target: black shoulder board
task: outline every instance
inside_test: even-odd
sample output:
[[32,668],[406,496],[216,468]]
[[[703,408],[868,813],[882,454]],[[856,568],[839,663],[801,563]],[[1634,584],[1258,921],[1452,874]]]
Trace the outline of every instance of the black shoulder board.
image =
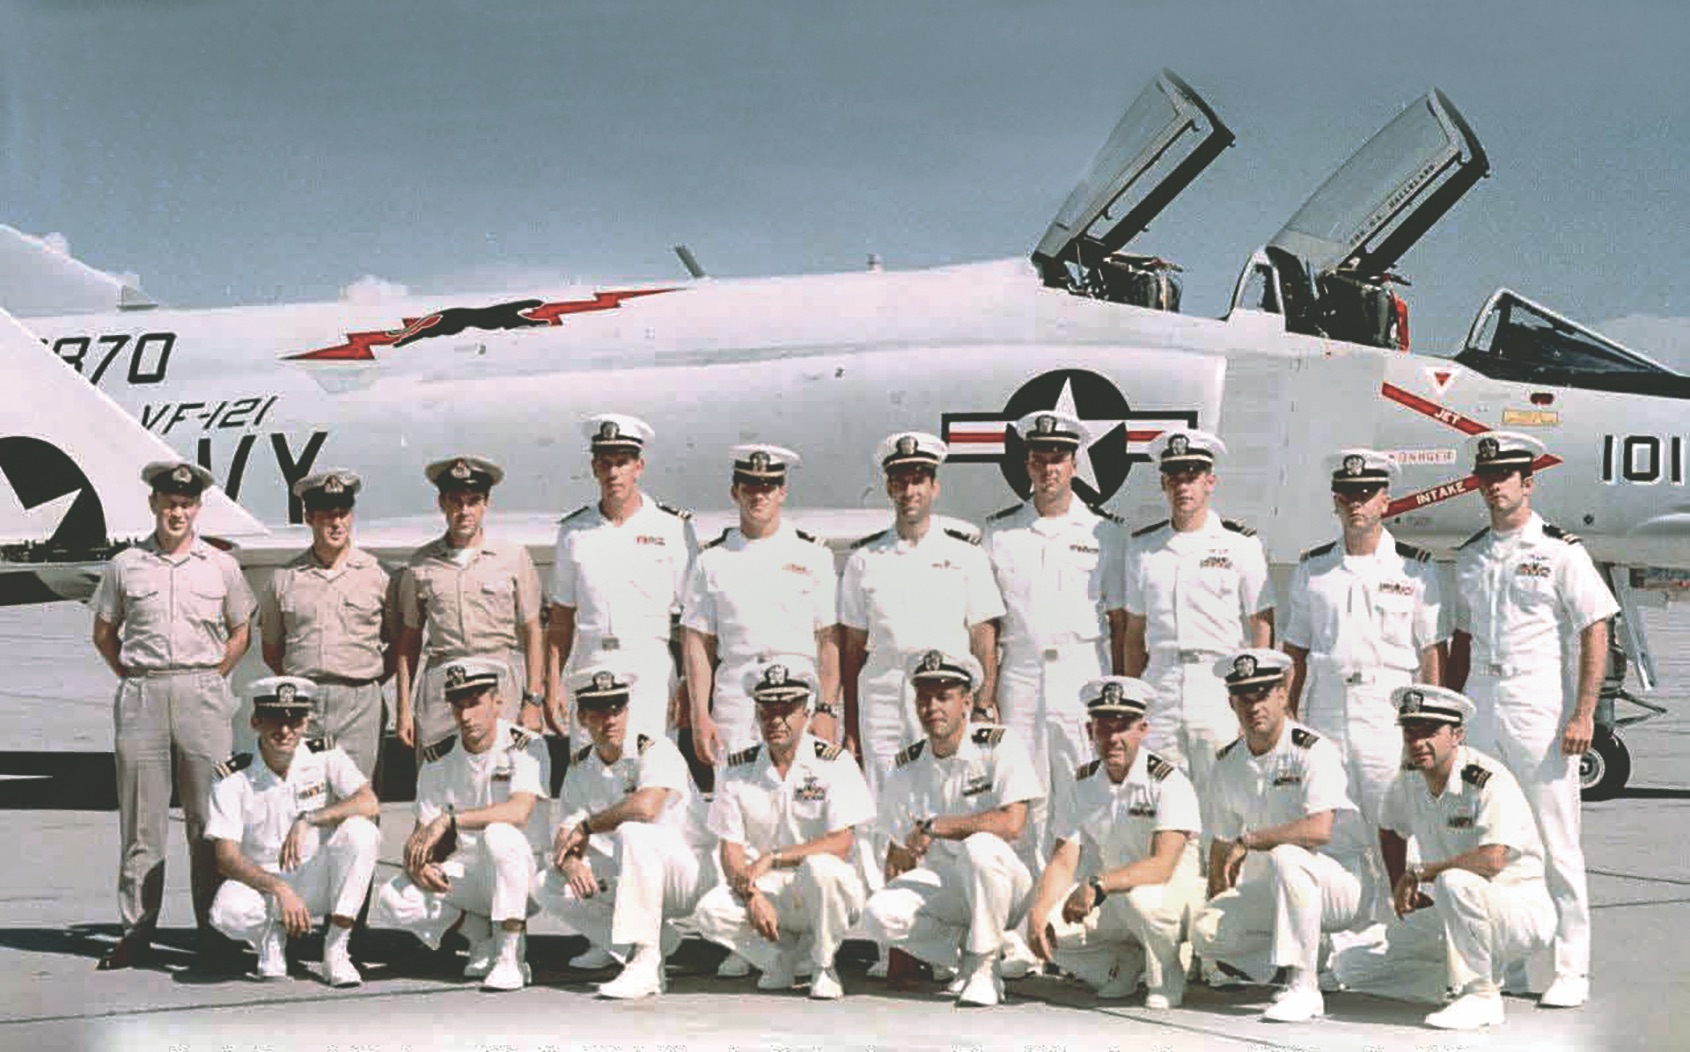
[[762,745],[753,745],[729,755],[726,761],[726,766],[738,766],[748,764],[757,759]]
[[425,747],[422,751],[422,757],[425,762],[434,762],[449,754],[457,744],[457,736],[453,734],[441,739]]
[[1237,738],[1221,748],[1217,752],[1217,758],[1225,757],[1238,745],[1242,738]]
[[214,769],[215,775],[219,778],[224,778],[234,774],[250,766],[253,760],[253,753],[236,753],[216,765]]
[[1305,728],[1293,728],[1291,732],[1291,741],[1299,747],[1307,749],[1320,739],[1319,735]]
[[925,746],[927,740],[921,739],[907,746],[896,755],[895,762],[896,766],[901,767],[906,765],[918,758]]
[[1002,726],[985,725],[977,727],[973,733],[972,740],[979,745],[994,747],[1002,741],[1006,729]]
[[1489,526],[1480,530],[1466,540],[1457,549],[1463,549],[1478,542],[1490,532]]
[[812,543],[821,543],[815,535],[801,529],[795,529],[794,532],[800,539]]
[[666,503],[662,501],[654,501],[654,503],[660,510],[684,520],[692,518],[692,511],[677,507]]
[[586,761],[593,750],[594,746],[590,744],[578,750],[571,758],[571,763],[582,763]]
[[829,761],[837,759],[843,751],[840,746],[824,742],[818,739],[815,743],[815,754],[818,758]]
[[890,530],[883,530],[878,532],[865,536],[853,542],[850,546],[853,550],[863,547],[875,542],[887,534]]
[[1301,561],[1308,561],[1311,559],[1324,556],[1335,550],[1337,541],[1333,541],[1304,551],[1301,556]]
[[1482,789],[1492,776],[1492,772],[1477,763],[1472,763],[1465,766],[1461,772],[1462,780]]
[[729,536],[730,528],[724,528],[719,536],[705,543],[701,546],[701,550],[715,547],[724,543]]
[[1101,767],[1101,760],[1095,759],[1078,767],[1075,772],[1075,777],[1076,781],[1084,780],[1094,775]]
[[591,510],[594,505],[588,504],[580,507],[563,516],[560,520],[560,524],[565,523]]
[[312,752],[323,752],[334,747],[336,743],[334,739],[330,736],[324,736],[308,739],[304,743],[308,750]]
[[1256,531],[1242,522],[1237,520],[1222,518],[1222,527],[1230,532],[1234,532],[1247,537],[1256,535]]
[[1146,536],[1169,525],[1170,520],[1164,519],[1132,531],[1131,536],[1135,538]]
[[1396,553],[1399,557],[1416,562],[1429,562],[1432,554],[1427,550],[1398,540],[1395,544]]
[[1113,512],[1108,510],[1100,505],[1088,505],[1087,506],[1093,513],[1106,520],[1117,525],[1124,525],[1124,519],[1120,516]]
[[987,517],[988,521],[994,521],[1009,517],[1022,508],[1022,504],[1016,504],[1000,510],[991,514]]
[[1581,537],[1552,524],[1544,523],[1543,530],[1545,536],[1562,541],[1570,545],[1583,543]]
[[946,527],[943,532],[947,535],[953,538],[970,544],[977,545],[981,544],[981,538],[978,532],[972,532],[954,528]]
[[1158,781],[1165,780],[1176,768],[1174,764],[1151,752],[1147,758],[1147,772],[1153,779]]
[[655,743],[653,739],[649,736],[644,734],[637,734],[637,750],[640,755],[644,755]]

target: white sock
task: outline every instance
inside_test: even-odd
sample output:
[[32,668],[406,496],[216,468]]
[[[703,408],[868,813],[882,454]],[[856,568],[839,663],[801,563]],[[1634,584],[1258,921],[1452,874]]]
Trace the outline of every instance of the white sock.
[[327,925],[328,929],[325,937],[324,950],[325,956],[342,948],[347,944],[351,933],[351,927],[342,927],[331,922]]

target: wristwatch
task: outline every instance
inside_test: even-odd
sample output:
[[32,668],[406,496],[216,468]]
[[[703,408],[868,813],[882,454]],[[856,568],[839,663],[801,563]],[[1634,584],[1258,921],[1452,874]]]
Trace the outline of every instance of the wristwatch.
[[1108,893],[1102,883],[1100,877],[1094,875],[1089,882],[1090,887],[1095,896],[1094,907],[1101,906],[1107,897]]
[[818,704],[815,711],[815,715],[824,715],[833,718],[838,718],[838,711],[834,704],[828,703]]
[[915,826],[916,830],[925,836],[931,839],[933,835],[934,818],[930,817],[919,819]]
[[524,691],[522,695],[522,706],[543,706],[545,698],[543,693],[534,691]]

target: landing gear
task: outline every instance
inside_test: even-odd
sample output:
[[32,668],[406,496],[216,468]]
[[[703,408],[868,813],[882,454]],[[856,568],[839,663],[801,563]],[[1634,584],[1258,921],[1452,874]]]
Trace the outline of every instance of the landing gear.
[[1580,758],[1579,771],[1582,799],[1588,803],[1614,798],[1626,785],[1631,771],[1631,759],[1628,749],[1611,728],[1598,725],[1590,749]]

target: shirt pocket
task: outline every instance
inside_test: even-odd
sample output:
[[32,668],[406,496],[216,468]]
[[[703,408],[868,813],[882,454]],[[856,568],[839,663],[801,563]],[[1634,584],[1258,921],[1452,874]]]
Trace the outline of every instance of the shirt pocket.
[[224,624],[223,606],[227,593],[227,589],[220,578],[212,579],[199,575],[193,575],[180,592],[180,604],[182,612],[186,617],[221,630]]
[[1088,599],[1095,604],[1102,594],[1101,551],[1094,545],[1088,544],[1070,543],[1061,554],[1061,577],[1066,594],[1076,594],[1083,588]]
[[465,603],[478,617],[484,629],[496,630],[502,626],[513,625],[515,620],[514,583],[508,576],[497,579],[465,584]]
[[[344,627],[351,632],[372,634],[379,633],[382,618],[383,596],[348,595],[342,598],[340,606],[341,617]],[[284,618],[287,610],[284,606]]]
[[1414,596],[1385,592],[1380,592],[1375,595],[1373,604],[1382,642],[1392,646],[1413,648],[1414,614],[1416,603]]

